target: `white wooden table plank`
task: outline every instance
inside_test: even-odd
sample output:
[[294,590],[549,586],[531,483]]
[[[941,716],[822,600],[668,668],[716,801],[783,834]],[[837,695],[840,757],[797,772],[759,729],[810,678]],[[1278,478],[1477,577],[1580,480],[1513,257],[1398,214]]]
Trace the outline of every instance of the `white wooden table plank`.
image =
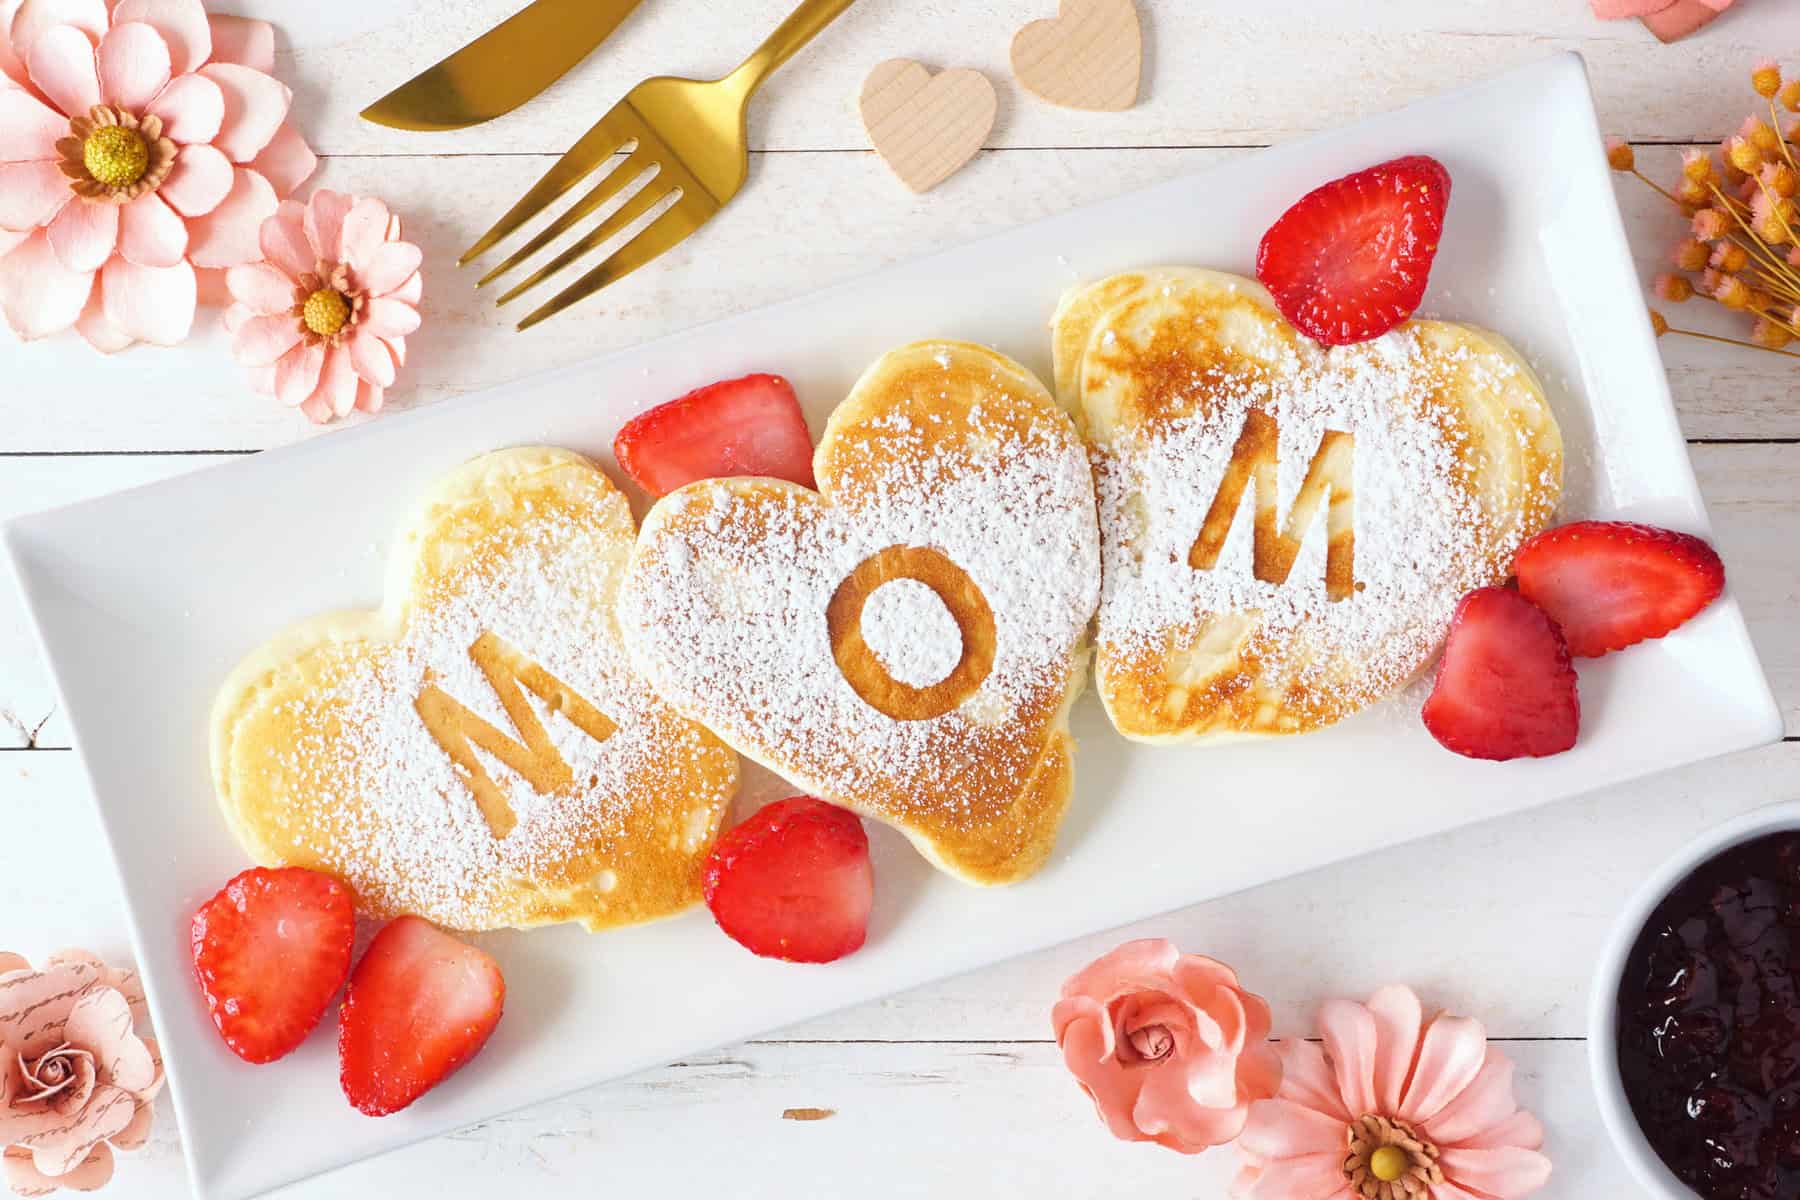
[[[913,197],[866,154],[759,155],[752,183],[730,212],[646,271],[524,336],[509,330],[517,314],[498,312],[453,265],[457,254],[548,165],[545,158],[349,158],[324,164],[320,185],[385,195],[426,251],[426,325],[410,342],[410,363],[393,397],[396,408],[423,406],[807,292],[879,267],[1213,165],[1243,151],[1193,150],[1053,150],[987,153],[933,194]],[[57,340],[3,348],[9,377],[0,383],[0,451],[261,449],[315,433],[300,415],[250,391],[214,310],[203,309],[195,340],[177,351],[140,347],[119,356],[78,355],[79,373],[70,371],[69,346]],[[1662,343],[1688,436],[1700,438],[1800,437],[1800,391],[1792,387],[1794,360],[1671,337]],[[1681,228],[1678,215],[1639,183],[1620,177],[1619,193],[1646,281],[1656,273]],[[1679,148],[1654,146],[1640,153],[1644,170],[1665,180],[1679,174]],[[1695,301],[1679,314],[1710,329],[1730,325]],[[1481,319],[1480,305],[1444,300],[1442,315]],[[766,252],[770,243],[797,248],[774,271]]]

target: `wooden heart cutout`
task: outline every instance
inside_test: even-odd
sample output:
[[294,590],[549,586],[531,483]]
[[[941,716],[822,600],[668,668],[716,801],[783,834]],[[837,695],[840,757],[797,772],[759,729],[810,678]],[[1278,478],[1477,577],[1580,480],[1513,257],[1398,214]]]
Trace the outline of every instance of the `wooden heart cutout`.
[[1136,104],[1140,85],[1142,58],[1142,31],[1133,0],[1062,0],[1058,17],[1028,24],[1016,35],[1011,48],[1012,69],[1022,86],[1042,99],[1059,106],[1090,111],[1122,111]]
[[971,69],[950,69],[933,75],[924,65],[909,59],[892,59],[877,66],[866,79],[860,97],[861,116],[877,154],[913,192],[926,192],[959,170],[980,150],[997,117],[997,97],[993,86],[983,74]]

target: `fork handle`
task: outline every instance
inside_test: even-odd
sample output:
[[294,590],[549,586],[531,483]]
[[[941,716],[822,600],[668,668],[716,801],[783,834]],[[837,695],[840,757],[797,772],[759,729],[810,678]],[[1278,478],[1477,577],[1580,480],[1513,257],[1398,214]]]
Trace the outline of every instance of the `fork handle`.
[[775,71],[853,4],[857,0],[804,0],[744,63],[727,78],[747,99]]

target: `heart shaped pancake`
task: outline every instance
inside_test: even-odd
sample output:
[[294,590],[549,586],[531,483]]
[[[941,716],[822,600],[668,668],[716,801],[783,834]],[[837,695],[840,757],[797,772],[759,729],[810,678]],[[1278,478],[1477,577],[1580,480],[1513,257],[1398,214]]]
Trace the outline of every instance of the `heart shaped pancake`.
[[461,931],[579,921],[594,930],[676,913],[698,899],[702,868],[737,782],[737,757],[703,729],[679,716],[632,670],[618,632],[613,604],[636,533],[626,500],[602,473],[579,455],[553,448],[518,448],[479,457],[440,482],[417,509],[390,561],[385,608],[317,617],[276,637],[244,661],[220,689],[213,714],[212,753],[217,796],[233,830],[253,859],[265,865],[302,865],[337,875],[355,887],[362,910],[379,917],[411,912]]
[[1087,629],[1099,594],[1099,549],[1091,473],[1074,425],[1035,377],[1014,362],[974,345],[940,342],[905,346],[876,362],[832,415],[814,458],[819,493],[776,480],[741,478],[695,482],[661,501],[646,519],[620,601],[620,617],[634,663],[671,703],[743,752],[810,792],[901,830],[940,868],[971,883],[998,884],[1024,878],[1048,856],[1073,782],[1067,713],[1084,680]]
[[880,63],[865,80],[858,107],[874,148],[891,170],[914,192],[928,192],[966,164],[981,148],[994,123],[998,108],[994,87],[982,73],[971,69],[946,70],[935,75],[915,60],[895,59]]
[[1091,111],[1119,111],[1131,108],[1138,98],[1142,65],[1142,32],[1134,0],[1062,0],[1057,18],[1033,22],[1019,31],[1011,46],[1013,72],[1025,89],[1058,106]]
[[1106,578],[1096,635],[1098,691],[1118,730],[1141,741],[1185,741],[1306,732],[1335,722],[1409,683],[1435,655],[1460,597],[1474,588],[1505,580],[1517,545],[1549,524],[1561,490],[1562,443],[1541,386],[1522,357],[1498,335],[1450,322],[1412,321],[1373,342],[1326,349],[1292,329],[1253,280],[1207,271],[1169,269],[1116,276],[1070,294],[1054,321],[1056,375],[1063,402],[1077,410],[1095,452]]

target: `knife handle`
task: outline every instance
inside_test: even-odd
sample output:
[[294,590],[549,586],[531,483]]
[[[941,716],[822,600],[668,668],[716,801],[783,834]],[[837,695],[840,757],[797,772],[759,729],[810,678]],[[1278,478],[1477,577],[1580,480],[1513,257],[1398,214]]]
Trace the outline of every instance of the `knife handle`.
[[729,78],[744,96],[748,97],[775,71],[853,4],[857,0],[805,0]]

